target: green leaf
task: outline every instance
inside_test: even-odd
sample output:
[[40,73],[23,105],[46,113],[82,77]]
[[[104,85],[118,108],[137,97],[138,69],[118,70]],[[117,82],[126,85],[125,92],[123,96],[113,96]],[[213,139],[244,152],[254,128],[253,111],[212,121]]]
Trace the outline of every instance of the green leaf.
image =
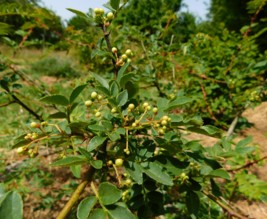
[[120,83],[120,81],[124,74],[124,73],[128,67],[130,63],[128,62],[124,65],[122,66],[124,67],[121,67],[118,73],[116,81],[118,82],[119,85]]
[[96,169],[101,169],[103,165],[103,161],[101,160],[90,160],[90,164]]
[[217,177],[223,178],[229,180],[230,180],[230,176],[229,176],[228,172],[222,169],[218,169],[211,171],[208,175],[208,176]]
[[0,208],[0,218],[5,219],[22,219],[23,217],[23,202],[21,197],[19,193],[15,191],[11,191],[13,192],[10,192],[6,195],[4,200],[2,202]]
[[70,166],[70,169],[73,175],[77,178],[81,178],[81,165],[72,165],[74,166]]
[[178,96],[177,98],[169,103],[166,109],[167,110],[171,110],[176,108],[182,105],[192,102],[192,99],[188,97],[182,96]]
[[87,85],[88,84],[83,84],[85,85],[81,85],[75,88],[72,92],[70,96],[70,98],[69,102],[72,103],[75,101],[75,100],[84,89]]
[[105,51],[98,49],[94,49],[91,54],[91,57],[92,59],[97,56],[104,57],[108,56],[112,58],[113,58],[110,52]]
[[139,164],[134,162],[129,161],[125,164],[126,170],[128,173],[133,179],[135,181],[139,184],[141,185],[143,182],[143,177],[142,168]]
[[117,11],[119,8],[120,0],[110,0],[110,4],[113,9]]
[[108,182],[104,182],[100,184],[99,189],[99,198],[102,204],[105,205],[110,205],[115,203],[121,198],[122,194],[122,192],[114,185]]
[[243,139],[236,144],[235,150],[239,150],[245,147],[250,143],[252,142],[252,136],[250,136],[246,137],[245,139]]
[[125,206],[119,205],[115,206],[111,206],[106,209],[108,209],[108,213],[112,219],[136,219],[136,216],[132,214],[130,210]]
[[135,73],[130,73],[123,75],[120,81],[121,82],[119,82],[121,87],[124,87],[125,85],[128,81],[132,81],[135,76]]
[[122,106],[126,104],[128,100],[128,94],[127,90],[125,90],[120,93],[118,95],[116,99],[116,100],[118,104],[118,106]]
[[164,172],[162,167],[158,164],[151,162],[147,162],[145,163],[141,163],[141,165],[143,168],[143,172],[144,172],[151,178],[160,183],[165,185],[172,186],[173,184],[173,182],[172,177],[165,172]]
[[89,125],[88,128],[93,131],[100,132],[105,132],[106,131],[105,127],[101,126],[97,124],[93,124],[95,125]]
[[93,73],[92,74],[97,81],[104,87],[108,89],[109,89],[109,85],[107,81],[102,77],[97,74]]
[[48,117],[48,119],[60,119],[67,118],[67,117],[66,113],[62,112],[55,112],[57,113],[50,114]]
[[102,209],[94,209],[91,213],[88,219],[106,219],[107,217],[107,216],[104,210]]
[[28,140],[23,140],[21,141],[20,141],[17,143],[13,145],[12,144],[12,148],[16,148],[21,147],[27,145],[32,141]]
[[52,96],[47,96],[40,99],[40,101],[41,101],[51,104],[62,105],[66,106],[69,105],[69,101],[68,100],[65,96],[59,95],[50,95]]
[[65,8],[68,10],[72,12],[78,16],[86,18],[88,18],[86,14],[84,12],[70,8]]
[[69,166],[82,164],[86,162],[87,161],[85,157],[81,156],[77,156],[79,155],[75,156],[69,156],[60,160],[56,161],[50,165],[54,166]]
[[192,215],[196,216],[197,219],[197,216],[200,204],[200,200],[198,195],[194,192],[189,190],[188,192],[187,190],[186,199],[186,204],[189,214]]
[[80,219],[88,219],[90,213],[94,206],[97,202],[97,198],[94,196],[90,196],[92,197],[88,197],[82,200],[79,205],[77,209],[77,218]]
[[113,81],[110,87],[110,92],[112,96],[116,97],[118,95],[119,91],[119,86],[117,82],[115,81]]
[[87,151],[91,152],[92,151],[104,143],[104,141],[108,138],[106,137],[94,136],[90,141],[87,147]]

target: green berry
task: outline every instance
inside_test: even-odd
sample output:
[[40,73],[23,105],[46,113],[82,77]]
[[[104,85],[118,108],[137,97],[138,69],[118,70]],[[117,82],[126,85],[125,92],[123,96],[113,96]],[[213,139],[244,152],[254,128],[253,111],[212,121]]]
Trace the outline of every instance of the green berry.
[[115,107],[111,109],[111,113],[116,113],[117,112],[117,108]]
[[128,105],[128,109],[133,110],[135,107],[135,105],[131,103],[131,104]]
[[165,124],[166,126],[168,122],[167,121],[167,120],[162,120],[161,123],[161,125],[165,126]]
[[122,166],[124,161],[122,160],[124,159],[119,158],[115,160],[115,164],[117,167],[121,167]]
[[132,51],[129,49],[127,49],[125,53],[128,57],[132,57],[133,55]]
[[126,54],[123,54],[121,57],[121,58],[123,61],[127,61],[128,57]]
[[91,98],[95,99],[98,95],[97,92],[95,92],[95,91],[91,93]]
[[90,100],[86,100],[88,101],[85,101],[85,106],[88,107],[92,105],[94,103]]
[[114,19],[114,14],[111,12],[110,11],[107,15],[107,19],[110,20],[110,21]]
[[95,117],[100,117],[101,116],[101,112],[96,112],[95,115]]
[[117,48],[115,47],[112,48],[112,53],[114,53],[114,54],[118,52]]
[[98,95],[97,98],[98,100],[102,100],[103,98],[103,96],[102,95]]

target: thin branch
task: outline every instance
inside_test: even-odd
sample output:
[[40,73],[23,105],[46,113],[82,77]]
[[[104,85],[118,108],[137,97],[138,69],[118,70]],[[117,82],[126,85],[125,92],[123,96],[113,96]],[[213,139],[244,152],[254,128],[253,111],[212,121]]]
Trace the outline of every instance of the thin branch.
[[94,174],[95,170],[94,168],[90,166],[86,174],[86,176],[85,178],[79,185],[76,189],[67,203],[56,218],[57,219],[65,219],[66,217],[70,212],[72,208],[79,199],[80,196],[86,187],[89,182],[91,182]]
[[239,210],[238,208],[239,212],[237,212],[237,209],[233,209],[229,204],[225,203],[221,200],[212,194],[206,191],[202,191],[204,195],[205,195],[216,203],[223,209],[227,212],[229,216],[238,218],[239,219],[246,219],[250,218],[243,212],[241,212],[240,208]]

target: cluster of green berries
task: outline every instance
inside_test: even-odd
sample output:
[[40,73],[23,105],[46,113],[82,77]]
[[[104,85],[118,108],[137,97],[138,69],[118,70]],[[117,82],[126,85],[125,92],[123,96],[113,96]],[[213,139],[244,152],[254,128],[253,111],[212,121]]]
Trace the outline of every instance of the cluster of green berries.
[[117,66],[122,66],[127,62],[131,62],[131,57],[135,56],[134,55],[133,52],[129,49],[126,50],[125,53],[123,53],[119,58],[118,53],[118,49],[115,47],[112,48],[112,53],[115,55],[117,60],[116,63]]
[[259,91],[255,90],[251,92],[249,98],[249,100],[253,102],[257,102],[261,101],[261,93],[260,95]]
[[[94,101],[99,101],[103,100],[103,96],[94,91],[93,91],[90,96],[91,96],[91,99],[86,101],[85,100],[85,104],[84,102],[85,106],[89,108],[90,107],[93,105]],[[95,110],[95,117],[99,118],[100,116],[101,118],[102,113],[97,110]]]
[[184,184],[187,183],[189,179],[189,176],[185,173],[184,172],[180,174],[179,179],[183,185]]
[[20,154],[28,154],[30,158],[31,157],[32,158],[37,156],[38,154],[38,149],[37,147],[33,148],[34,149],[27,147],[29,146],[24,146],[17,148],[17,153]]
[[100,8],[95,8],[94,11],[94,18],[95,22],[99,24],[104,24],[107,28],[110,24],[110,23],[114,18],[114,14],[111,12],[109,12],[105,15],[104,9]]

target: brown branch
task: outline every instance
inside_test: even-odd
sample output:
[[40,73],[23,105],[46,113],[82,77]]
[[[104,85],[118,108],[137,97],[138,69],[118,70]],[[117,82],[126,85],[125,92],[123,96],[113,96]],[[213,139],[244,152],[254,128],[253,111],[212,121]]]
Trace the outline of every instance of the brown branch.
[[258,163],[261,161],[265,160],[266,158],[267,160],[267,155],[263,157],[257,160],[256,160],[249,162],[242,166],[234,169],[226,170],[229,172],[233,172],[248,168],[249,167]]
[[237,213],[237,209],[233,209],[229,204],[223,202],[221,199],[206,191],[202,191],[204,195],[205,195],[210,199],[214,201],[216,203],[224,210],[228,213],[229,216],[238,218],[239,219],[247,219],[249,218],[243,211],[242,213],[240,209],[238,209],[239,213],[238,211]]
[[203,95],[204,100],[207,107],[208,112],[211,116],[214,121],[218,121],[216,117],[214,115],[211,109],[207,100],[207,94],[203,85],[201,84],[200,84]]
[[57,219],[63,219],[67,217],[67,216],[70,212],[72,208],[79,199],[80,196],[86,187],[89,182],[91,182],[94,174],[95,170],[94,168],[90,166],[86,174],[85,179],[83,179],[83,180],[76,189],[67,203],[56,218]]

